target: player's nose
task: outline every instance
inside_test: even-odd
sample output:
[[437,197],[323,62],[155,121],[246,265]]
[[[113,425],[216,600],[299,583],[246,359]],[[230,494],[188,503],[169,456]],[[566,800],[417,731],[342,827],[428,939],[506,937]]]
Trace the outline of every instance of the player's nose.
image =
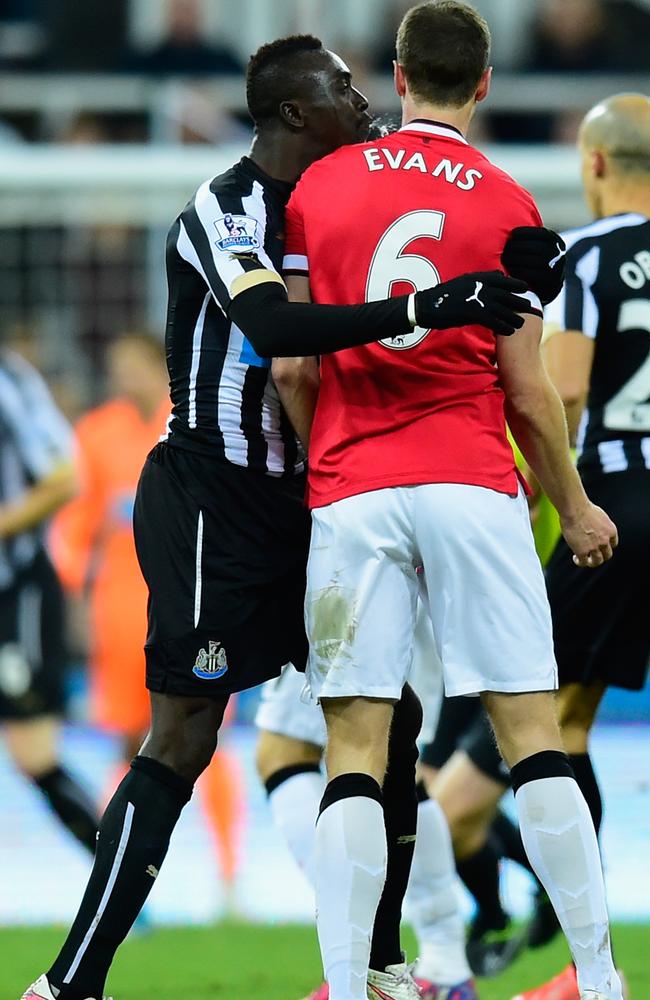
[[369,102],[365,95],[363,94],[355,88],[354,90],[355,98],[355,104],[357,108],[360,113],[366,112],[369,106]]

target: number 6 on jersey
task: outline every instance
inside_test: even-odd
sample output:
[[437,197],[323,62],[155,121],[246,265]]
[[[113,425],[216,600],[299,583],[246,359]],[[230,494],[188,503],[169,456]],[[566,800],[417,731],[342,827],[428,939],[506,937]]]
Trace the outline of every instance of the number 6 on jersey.
[[[431,260],[419,253],[407,253],[406,248],[417,240],[428,239],[439,241],[442,236],[445,220],[445,213],[434,210],[419,210],[403,215],[390,225],[379,240],[370,265],[366,288],[366,301],[378,301],[391,296],[394,283],[409,283],[414,291],[424,290],[440,283],[440,274]],[[430,331],[416,326],[411,333],[379,341],[383,346],[393,350],[406,350],[419,344]]]

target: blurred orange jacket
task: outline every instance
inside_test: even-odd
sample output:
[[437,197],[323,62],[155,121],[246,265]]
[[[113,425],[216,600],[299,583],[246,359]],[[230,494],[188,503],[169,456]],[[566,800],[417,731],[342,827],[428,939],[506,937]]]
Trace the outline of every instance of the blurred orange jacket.
[[81,595],[87,587],[90,593],[90,657],[91,703],[94,720],[101,725],[126,735],[136,735],[145,731],[149,723],[149,701],[144,679],[144,654],[147,590],[138,566],[132,530],[132,516],[137,482],[147,454],[164,430],[170,403],[165,397],[152,420],[144,420],[134,404],[124,399],[116,399],[94,409],[80,419],[76,426],[80,488],[80,494],[59,512],[53,523],[51,544],[53,557],[64,586],[73,594]]

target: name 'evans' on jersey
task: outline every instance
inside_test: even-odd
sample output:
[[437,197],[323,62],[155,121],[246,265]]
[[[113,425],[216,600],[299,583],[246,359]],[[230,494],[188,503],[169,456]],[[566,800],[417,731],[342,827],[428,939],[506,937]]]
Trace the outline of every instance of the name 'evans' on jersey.
[[483,174],[475,168],[467,168],[463,162],[455,162],[447,158],[435,157],[433,161],[425,153],[418,151],[414,152],[403,149],[392,150],[386,147],[380,148],[367,148],[362,151],[370,172],[374,172],[386,169],[409,171],[415,170],[444,180],[462,190],[469,191],[475,187],[477,181],[483,178]]
[[231,283],[254,267],[280,271],[283,251],[284,209],[292,187],[270,178],[246,156],[238,164],[221,175],[203,184],[172,226],[167,239],[167,273],[169,293],[166,344],[172,406],[165,439],[173,446],[200,452],[270,475],[292,475],[303,470],[304,458],[272,381],[270,360],[260,358],[242,332],[229,318]]

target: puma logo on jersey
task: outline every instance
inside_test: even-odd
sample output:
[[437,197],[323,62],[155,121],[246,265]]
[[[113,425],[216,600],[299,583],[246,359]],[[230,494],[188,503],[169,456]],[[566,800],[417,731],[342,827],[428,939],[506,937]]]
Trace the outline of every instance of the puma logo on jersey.
[[252,252],[234,252],[229,255],[229,260],[246,261],[251,261],[259,264],[260,260],[257,254],[251,251]]
[[557,244],[558,254],[554,258],[550,260],[549,265],[551,269],[555,267],[566,254],[566,250],[563,250],[560,246],[560,244]]
[[468,297],[465,301],[468,303],[472,301],[477,301],[481,307],[485,308],[485,304],[481,301],[479,297],[479,293],[483,287],[483,282],[477,280],[475,290],[472,296]]

